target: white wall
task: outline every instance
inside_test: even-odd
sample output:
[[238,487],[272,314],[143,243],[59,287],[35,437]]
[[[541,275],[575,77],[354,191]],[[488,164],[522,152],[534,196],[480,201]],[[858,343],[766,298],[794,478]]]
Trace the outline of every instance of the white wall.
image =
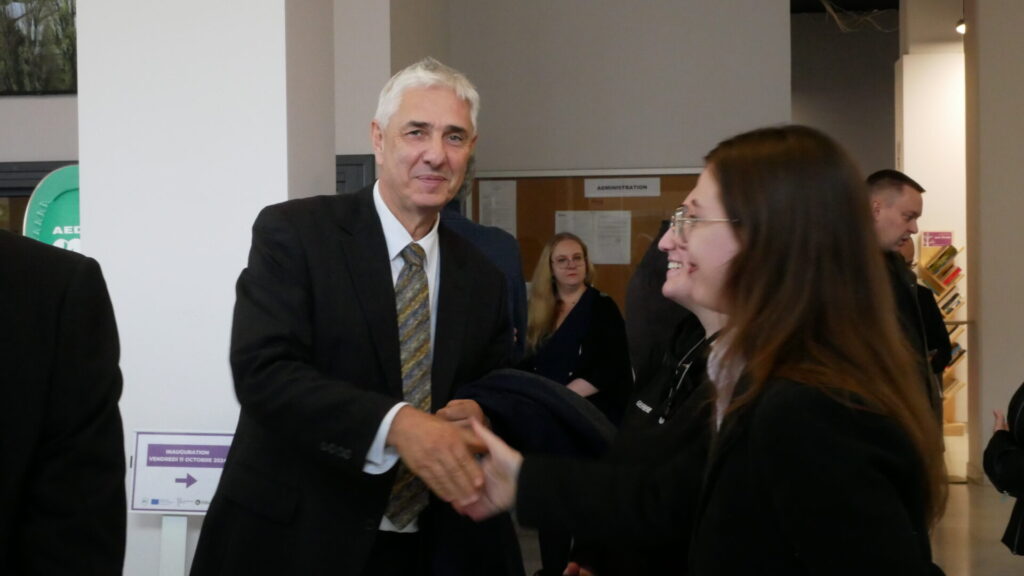
[[788,2],[679,0],[624,2],[613,0],[523,0],[515,2],[480,2],[476,0],[451,0],[451,64],[467,73],[482,93],[478,151],[479,171],[701,167],[703,155],[722,139],[738,132],[791,119]]
[[[963,39],[954,29],[961,14],[961,0],[902,0],[901,5],[901,58],[896,67],[897,97],[896,166],[920,182],[927,190],[924,199],[924,212],[918,224],[921,231],[952,231],[954,245],[968,248],[967,254],[957,258],[968,281],[958,283],[958,289],[967,303],[953,316],[954,320],[972,320],[975,302],[970,289],[971,270],[969,255],[979,248],[968,240],[966,177],[966,123]],[[967,382],[969,388],[959,391],[954,400],[955,412],[946,416],[957,422],[968,422],[968,435],[947,436],[945,457],[949,475],[959,478],[969,476],[969,444],[974,441],[974,409],[970,390],[982,385],[971,376],[971,366],[977,357],[970,343],[975,327],[973,323],[957,341],[968,349],[968,356],[954,368],[956,377]]]
[[77,96],[56,96],[0,97],[0,162],[34,161],[53,160],[76,160],[78,156],[78,135]]
[[394,73],[427,56],[431,56],[447,64],[450,53],[450,39],[455,31],[451,25],[449,0],[391,0],[391,71]]
[[[335,62],[334,76],[337,88],[335,95],[335,153],[340,154],[363,154],[372,152],[369,142],[369,121],[375,109],[377,94],[391,74],[391,51],[389,35],[389,16],[391,11],[387,2],[366,2],[359,0],[334,0],[333,23],[338,33],[335,38],[334,58]],[[78,160],[78,135],[77,96],[43,96],[39,97],[4,97],[0,102],[0,162],[55,160]],[[411,3],[415,9],[420,4]],[[415,23],[406,19],[410,26]]]
[[[923,214],[918,223],[920,231],[952,231],[954,246],[974,248],[968,245],[967,238],[964,56],[962,52],[924,52],[904,55],[897,66],[900,127],[897,137],[897,166],[921,184],[926,190]],[[968,477],[969,437],[947,436],[945,454],[948,472],[952,477],[964,478]],[[954,409],[946,417],[953,422],[968,422],[970,409],[968,389],[964,388],[945,407]],[[956,286],[966,303],[953,315],[952,320],[968,320],[972,304],[968,283],[962,281]],[[954,368],[956,377],[972,386],[979,385],[969,378],[970,363],[974,356],[970,354]],[[967,256],[959,256],[957,261],[967,279],[972,275]],[[957,339],[961,345],[967,346],[972,327],[968,325],[968,334]]]
[[[307,82],[315,74],[331,76],[331,58],[301,59],[307,69],[288,75],[287,46],[301,54],[304,46],[330,46],[330,27],[311,23],[331,19],[329,2],[297,0],[143,3],[131,0],[79,3],[79,98],[82,234],[84,251],[102,262],[119,324],[125,386],[121,406],[129,446],[133,429],[233,431],[238,410],[227,360],[235,281],[247,258],[251,224],[259,208],[318,187],[317,179],[333,173],[330,117],[318,124],[303,113],[317,114],[319,100],[331,109],[330,83]],[[130,515],[125,575],[155,575],[159,553],[159,517]],[[308,111],[289,106],[288,100],[305,80],[307,91],[325,90],[327,94],[307,94],[298,100],[312,105]],[[291,159],[289,151],[317,151],[320,162]],[[199,524],[194,518],[189,530],[190,556]],[[286,35],[307,34],[297,42],[286,42]],[[288,130],[293,123],[305,130]]]
[[295,198],[334,193],[336,185],[335,142],[335,122],[333,0],[286,0],[285,20],[286,32],[286,45],[288,176],[288,198]]
[[[722,138],[747,128],[789,120],[789,18],[786,3],[749,0],[727,3],[692,0],[667,0],[637,4],[575,0],[553,3],[531,0],[513,3],[484,3],[461,0],[366,2],[358,0],[333,0],[335,34],[335,153],[344,154],[369,153],[369,125],[378,92],[393,70],[429,53],[464,69],[485,93],[481,126],[489,135],[481,140],[481,169],[531,169],[699,167],[701,156]],[[0,131],[0,161],[78,158],[73,97],[46,97],[38,103],[6,98],[0,101],[0,126],[18,129]],[[448,12],[451,24],[446,28],[439,15]],[[389,33],[392,25],[399,27],[399,35]]]
[[964,0],[900,0],[901,53],[963,52],[962,38],[955,31],[955,24],[963,15]]
[[380,90],[391,75],[390,12],[389,3],[384,1],[367,2],[362,0],[334,0],[334,9],[335,149],[336,154],[368,154],[373,152],[370,142],[370,122],[375,111]]
[[[904,55],[898,65],[902,77],[901,92],[902,128],[900,132],[901,168],[926,189],[923,214],[918,223],[920,230],[949,231],[954,232],[954,244],[961,246],[966,245],[966,173],[964,57],[962,53],[933,53]],[[959,264],[967,271],[966,262]]]
[[967,256],[972,273],[967,279],[971,292],[971,317],[975,326],[970,335],[970,471],[974,478],[981,478],[982,451],[992,433],[992,409],[1005,410],[1010,397],[1024,379],[1024,315],[1020,287],[1024,285],[1024,267],[1018,262],[1024,239],[1021,217],[1024,212],[1024,143],[1024,117],[1020,110],[1024,97],[1024,77],[1021,73],[1024,41],[1018,26],[1024,19],[1024,3],[1014,0],[966,0],[965,5],[968,30],[965,39],[967,90],[968,241],[970,245]]
[[896,10],[874,16],[882,30],[864,24],[854,32],[843,32],[832,18],[825,14],[800,14],[792,16],[792,121],[819,128],[835,138],[849,151],[866,175],[879,169],[893,167],[895,158],[893,138],[895,123],[894,66],[899,57],[899,18]]

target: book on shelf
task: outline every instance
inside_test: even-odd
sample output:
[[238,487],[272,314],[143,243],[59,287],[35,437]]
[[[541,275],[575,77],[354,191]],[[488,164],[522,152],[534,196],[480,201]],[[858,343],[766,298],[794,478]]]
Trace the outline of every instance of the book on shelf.
[[954,312],[961,304],[962,300],[960,298],[956,298],[948,303],[946,307],[940,307],[940,311],[941,311],[943,315],[947,316]]
[[956,364],[966,352],[966,351],[958,342],[954,342],[952,347],[951,354],[951,358],[947,366],[950,367]]
[[931,290],[936,298],[945,291],[945,288],[938,279],[929,274],[921,274],[919,279],[923,285]]
[[948,264],[936,273],[934,274],[935,278],[944,279],[950,275],[957,267],[955,261],[950,261]]
[[959,289],[955,288],[950,290],[939,299],[938,303],[940,307],[944,306],[948,303],[960,298],[960,293]]
[[957,249],[950,244],[946,246],[926,264],[926,269],[934,275],[939,275],[942,270],[947,267],[947,264],[952,261],[957,254]]
[[953,269],[945,276],[943,277],[942,282],[943,286],[948,286],[959,276],[962,271],[962,269],[958,266]]
[[944,258],[939,266],[939,264],[929,267],[929,271],[939,276],[941,276],[954,266],[956,265],[956,259],[954,254],[954,257]]

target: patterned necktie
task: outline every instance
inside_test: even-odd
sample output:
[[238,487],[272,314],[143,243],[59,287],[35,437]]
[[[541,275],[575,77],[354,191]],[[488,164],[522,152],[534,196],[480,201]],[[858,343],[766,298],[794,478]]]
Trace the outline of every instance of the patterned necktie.
[[[425,257],[424,248],[412,242],[402,250],[401,255],[405,262],[395,286],[396,301],[404,400],[419,410],[429,413],[431,406],[431,384],[430,379],[432,364],[430,340],[430,311],[428,285],[423,265]],[[427,488],[420,479],[414,476],[403,463],[399,461],[396,480],[384,515],[400,530],[404,528],[421,513],[428,503]]]

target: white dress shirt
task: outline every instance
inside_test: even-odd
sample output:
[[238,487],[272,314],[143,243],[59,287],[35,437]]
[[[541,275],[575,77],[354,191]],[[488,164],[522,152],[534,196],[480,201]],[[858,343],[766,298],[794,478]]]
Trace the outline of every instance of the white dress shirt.
[[[373,194],[374,205],[383,229],[391,267],[393,284],[396,284],[400,273],[405,264],[401,251],[414,240],[409,233],[385,204],[380,194],[379,181],[374,185]],[[393,420],[399,409],[409,403],[399,402],[389,410],[381,422],[373,442],[366,456],[363,471],[369,474],[382,474],[391,469],[400,459],[396,448],[384,445]],[[436,325],[440,251],[438,243],[439,216],[430,231],[416,243],[422,247],[425,253],[424,268],[428,285],[430,312],[430,333],[431,350],[433,350]],[[383,516],[379,530],[391,531],[414,532],[418,530],[418,522],[414,520],[402,530],[398,530],[388,518]]]

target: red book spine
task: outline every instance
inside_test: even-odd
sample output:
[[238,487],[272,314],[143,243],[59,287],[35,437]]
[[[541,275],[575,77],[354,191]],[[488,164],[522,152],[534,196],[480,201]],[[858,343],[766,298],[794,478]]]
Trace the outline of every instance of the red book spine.
[[943,285],[947,286],[962,272],[961,268],[957,267],[943,280]]

